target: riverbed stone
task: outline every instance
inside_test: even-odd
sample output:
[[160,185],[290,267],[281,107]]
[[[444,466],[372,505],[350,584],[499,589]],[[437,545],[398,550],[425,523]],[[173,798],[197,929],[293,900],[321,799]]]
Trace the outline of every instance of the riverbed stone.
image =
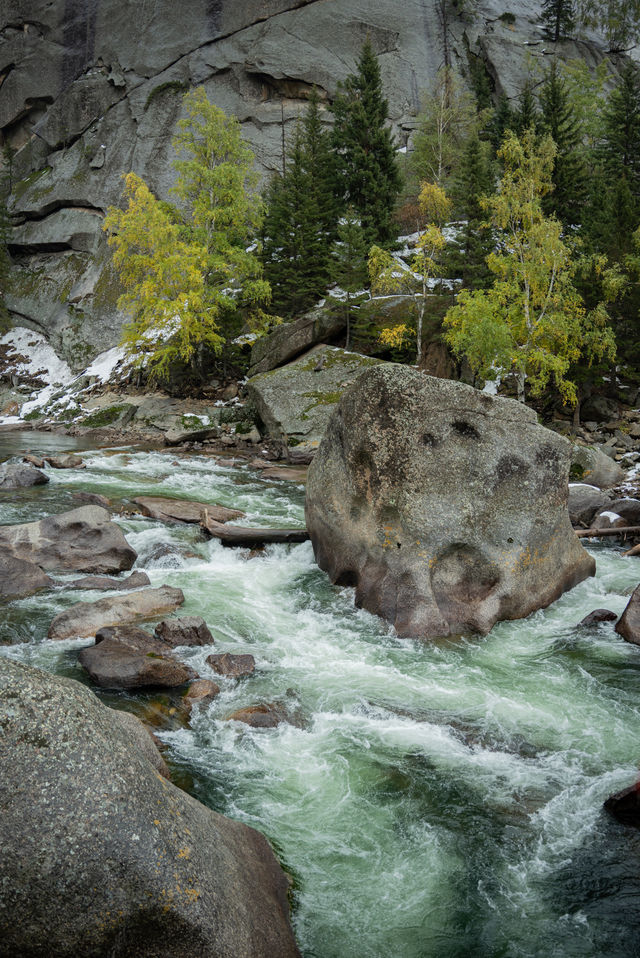
[[606,622],[616,621],[618,617],[616,613],[610,610],[602,608],[598,608],[591,612],[580,621],[579,626],[590,627]]
[[568,508],[571,521],[576,526],[582,525],[587,529],[598,511],[608,507],[611,500],[599,487],[585,483],[569,483]]
[[182,700],[183,707],[190,713],[195,705],[205,706],[211,703],[220,693],[220,687],[213,681],[206,679],[198,679],[190,684],[185,695]]
[[0,466],[0,491],[5,490],[14,490],[20,488],[27,488],[48,483],[50,479],[42,472],[29,463],[5,463]]
[[234,654],[228,653],[215,654],[209,655],[206,660],[207,664],[218,674],[236,678],[253,674],[255,670],[255,660],[253,655],[249,654]]
[[604,808],[614,817],[624,825],[640,826],[640,781],[621,791],[610,796],[604,803]]
[[52,468],[60,470],[70,469],[74,469],[78,468],[83,469],[87,467],[81,457],[72,454],[64,456],[48,456],[44,457],[44,461],[49,464]]
[[118,579],[106,576],[87,576],[69,583],[61,583],[64,587],[82,590],[107,591],[127,591],[142,588],[150,585],[150,580],[147,574],[140,570],[135,572],[123,579]]
[[235,711],[227,717],[227,721],[237,721],[248,725],[253,728],[274,728],[281,724],[289,721],[288,715],[286,709],[278,703],[261,703],[248,706]]
[[213,644],[214,639],[207,625],[201,616],[183,616],[163,620],[155,627],[155,634],[162,642],[172,647],[185,646],[203,646]]
[[275,958],[295,958],[299,955],[288,920],[287,881],[265,839],[253,829],[215,813],[165,779],[148,759],[148,747],[113,710],[102,705],[91,691],[79,683],[4,659],[0,661],[0,720],[4,743],[0,753],[0,888],[0,950],[6,956],[130,956],[134,958]]
[[626,497],[612,500],[602,509],[598,510],[598,515],[603,512],[608,512],[618,515],[623,519],[626,526],[640,526],[640,500],[630,497]]
[[9,600],[26,597],[46,588],[51,588],[54,584],[52,579],[36,564],[0,551],[0,599]]
[[206,509],[211,518],[218,522],[226,522],[246,516],[243,511],[211,503],[189,500],[172,499],[163,497],[142,496],[131,499],[132,505],[143,515],[150,518],[168,522],[200,523]]
[[101,574],[115,573],[130,570],[138,555],[127,542],[120,528],[112,521],[109,512],[98,506],[86,505],[58,515],[45,518],[35,522],[0,527],[0,548],[15,556],[35,563],[50,572],[72,571]]
[[461,384],[428,377],[409,367],[386,364],[366,371],[345,395],[332,416],[320,449],[309,469],[305,514],[317,562],[334,583],[356,586],[356,604],[392,622],[400,636],[428,638],[475,631],[487,633],[496,621],[521,618],[547,605],[595,571],[595,563],[581,545],[570,524],[567,507],[570,443],[538,424],[535,412],[512,400],[493,397]]
[[623,613],[615,627],[615,631],[619,634],[627,641],[634,644],[640,645],[640,584],[633,592],[627,605]]
[[117,629],[103,628],[96,633],[96,645],[81,650],[77,660],[88,673],[94,683],[103,688],[122,689],[138,689],[148,687],[176,688],[183,685],[197,677],[194,670],[168,655],[166,646],[142,630],[129,627]]
[[80,602],[59,614],[52,620],[48,633],[48,638],[57,640],[73,637],[93,637],[102,627],[133,623],[137,621],[153,618],[173,611],[184,602],[184,595],[181,590],[165,585],[154,589],[146,589],[121,596],[108,597],[92,602]]
[[586,446],[574,444],[572,448],[571,471],[572,476],[577,480],[596,486],[601,489],[608,489],[622,482],[625,475],[624,470],[597,446]]

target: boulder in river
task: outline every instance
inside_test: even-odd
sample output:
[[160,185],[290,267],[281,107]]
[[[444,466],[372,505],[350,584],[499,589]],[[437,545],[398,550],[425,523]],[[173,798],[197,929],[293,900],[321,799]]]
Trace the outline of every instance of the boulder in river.
[[184,602],[184,595],[181,590],[165,585],[154,589],[146,589],[120,596],[108,597],[92,602],[81,602],[60,613],[52,620],[48,633],[48,638],[57,640],[73,637],[93,637],[103,627],[125,624],[151,618],[172,612]]
[[627,825],[640,826],[640,782],[635,784],[609,797],[604,803],[604,808],[614,817],[623,824]]
[[142,588],[150,585],[150,580],[147,574],[142,571],[135,571],[125,578],[121,579],[105,576],[87,576],[69,583],[61,583],[67,588],[82,590],[109,591],[127,591]]
[[184,646],[201,646],[213,644],[214,640],[212,635],[203,618],[198,616],[185,616],[162,620],[155,628],[155,634],[163,642],[173,647]]
[[48,483],[50,481],[46,474],[42,472],[29,463],[5,463],[0,466],[0,490],[14,490],[20,488],[27,488]]
[[627,641],[631,643],[640,645],[640,584],[634,591],[623,613],[615,627],[615,631],[619,634]]
[[70,455],[55,457],[57,456],[48,456],[44,457],[44,461],[49,464],[52,468],[60,470],[78,468],[82,469],[86,468],[86,465],[80,456],[70,454]]
[[206,510],[211,518],[218,522],[223,523],[242,517],[246,514],[239,510],[226,507],[220,505],[188,500],[183,500],[160,497],[143,496],[131,499],[132,505],[146,517],[163,521],[172,521],[199,524]]
[[579,626],[586,627],[594,626],[604,622],[616,621],[618,617],[616,613],[610,610],[602,608],[598,608],[591,612],[580,621]]
[[604,452],[596,446],[584,446],[575,444],[572,448],[571,473],[576,480],[594,485],[602,489],[608,489],[620,483],[624,478],[625,474],[623,469]]
[[101,704],[91,691],[77,682],[0,658],[0,724],[3,729],[3,746],[0,752],[0,888],[0,951],[6,956],[118,956],[190,958],[295,958],[299,955],[288,920],[287,881],[264,837],[251,828],[215,813],[167,781],[149,761],[149,748],[118,714]]
[[237,721],[255,728],[274,728],[281,724],[290,721],[287,712],[279,703],[266,703],[248,706],[237,710],[227,717],[227,721]]
[[213,681],[206,679],[199,679],[192,682],[182,700],[183,707],[190,713],[196,704],[203,706],[210,704],[220,693],[220,687]]
[[305,513],[316,559],[334,583],[356,586],[356,603],[391,622],[401,636],[428,638],[473,631],[488,632],[497,620],[521,618],[546,605],[595,571],[595,562],[582,547],[571,526],[566,504],[571,447],[567,440],[538,425],[535,412],[513,400],[492,397],[462,384],[433,378],[407,367],[385,364],[366,371],[342,399],[330,420],[322,444],[309,470]]
[[48,571],[59,572],[72,571],[103,574],[116,573],[129,570],[138,556],[127,542],[120,528],[112,521],[109,513],[101,507],[88,505],[61,514],[25,524],[0,526],[0,548],[16,557],[33,562]]
[[0,599],[9,600],[29,596],[42,589],[53,587],[53,581],[39,566],[34,563],[11,555],[5,552],[0,552]]
[[198,676],[192,669],[168,655],[166,646],[142,630],[131,627],[127,629],[102,628],[96,633],[96,645],[81,650],[77,659],[94,682],[102,688],[125,689],[136,689],[148,687],[174,688],[183,685]]
[[253,674],[255,670],[255,660],[252,654],[239,654],[224,653],[209,655],[206,660],[207,664],[218,674],[236,678]]

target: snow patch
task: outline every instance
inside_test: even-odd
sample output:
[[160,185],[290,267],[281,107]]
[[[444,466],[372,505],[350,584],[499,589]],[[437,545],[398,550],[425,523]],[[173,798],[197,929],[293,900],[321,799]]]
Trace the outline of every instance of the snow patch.
[[22,378],[36,376],[48,384],[65,385],[73,379],[73,375],[67,363],[60,359],[42,334],[23,327],[16,327],[5,334],[0,340],[0,345],[7,346],[7,359],[8,371]]

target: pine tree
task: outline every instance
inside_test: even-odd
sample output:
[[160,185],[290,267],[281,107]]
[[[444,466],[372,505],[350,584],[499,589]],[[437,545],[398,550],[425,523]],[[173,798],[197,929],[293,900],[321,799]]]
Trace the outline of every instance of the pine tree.
[[490,274],[486,260],[493,247],[492,231],[486,226],[486,213],[482,204],[482,197],[493,191],[494,181],[489,153],[490,146],[479,139],[478,135],[473,135],[466,143],[454,181],[452,195],[457,215],[465,221],[456,239],[448,261],[449,274],[460,276],[465,287],[480,288],[488,285]]
[[586,193],[586,172],[582,158],[582,132],[571,105],[566,86],[559,72],[555,59],[546,75],[540,94],[541,118],[541,128],[551,136],[556,145],[556,151],[552,179],[554,189],[544,198],[543,207],[547,214],[554,214],[564,225],[579,224],[581,215],[581,209]]
[[351,296],[359,290],[367,281],[367,249],[364,232],[354,209],[350,206],[338,223],[337,232],[337,239],[332,252],[332,262],[331,277],[346,293],[345,313],[346,323],[346,335],[345,348],[349,349],[350,339]]
[[383,96],[379,65],[368,38],[361,51],[356,73],[347,77],[335,99],[332,108],[335,120],[332,138],[336,165],[337,194],[343,209],[350,205],[356,210],[369,243],[387,243],[393,236],[392,217],[393,209],[401,187],[401,180],[396,158],[393,138],[387,126],[388,105]]
[[320,108],[320,98],[316,87],[313,87],[309,100],[309,105],[303,120],[303,144],[305,165],[310,177],[310,186],[316,197],[319,219],[322,227],[329,237],[335,236],[338,216],[337,204],[334,192],[334,174],[330,132],[323,126]]
[[494,151],[498,152],[507,130],[513,129],[514,123],[514,114],[507,96],[503,93],[500,97],[492,118],[489,125],[489,135]]
[[573,0],[543,0],[542,14],[542,18],[548,37],[556,43],[563,38],[570,36],[575,26],[575,14]]
[[266,199],[267,208],[262,231],[262,248],[261,257],[266,278],[272,286],[272,308],[280,315],[287,317],[301,314],[322,295],[328,283],[330,235],[323,225],[323,215],[309,167],[303,128],[298,125],[284,175],[276,176],[271,182]]

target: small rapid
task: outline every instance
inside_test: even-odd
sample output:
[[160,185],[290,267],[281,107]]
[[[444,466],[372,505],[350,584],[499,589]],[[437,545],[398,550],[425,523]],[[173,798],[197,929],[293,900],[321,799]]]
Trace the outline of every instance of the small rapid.
[[[333,587],[315,565],[310,545],[270,546],[256,556],[204,540],[196,527],[163,524],[125,513],[116,517],[154,586],[166,583],[185,591],[184,614],[203,615],[213,633],[217,651],[250,652],[256,657],[256,675],[240,680],[216,677],[223,690],[210,706],[195,713],[190,727],[160,730],[174,774],[206,805],[264,831],[293,880],[294,924],[304,958],[524,958],[626,956],[640,953],[640,835],[608,818],[601,808],[607,795],[636,781],[640,756],[640,650],[617,637],[610,622],[586,630],[576,625],[593,608],[605,606],[620,614],[640,578],[640,564],[614,547],[594,547],[598,574],[527,620],[498,624],[489,635],[422,643],[399,639],[384,623],[353,606],[353,589]],[[20,492],[0,506],[0,522],[24,522],[77,505],[72,493],[83,490],[109,495],[117,509],[136,495],[163,495],[217,502],[246,511],[246,524],[303,525],[304,489],[291,483],[267,480],[244,465],[201,456],[121,448],[83,452],[86,470],[48,471],[52,482],[41,490]],[[75,659],[87,640],[48,641],[45,637],[52,616],[76,601],[102,596],[63,589],[8,604],[0,634],[0,653],[89,683]],[[281,703],[294,723],[259,730],[225,720],[232,711],[259,701]],[[205,660],[212,648],[184,648],[179,655],[204,677],[214,677]],[[133,708],[131,697],[109,694],[109,703]]]

